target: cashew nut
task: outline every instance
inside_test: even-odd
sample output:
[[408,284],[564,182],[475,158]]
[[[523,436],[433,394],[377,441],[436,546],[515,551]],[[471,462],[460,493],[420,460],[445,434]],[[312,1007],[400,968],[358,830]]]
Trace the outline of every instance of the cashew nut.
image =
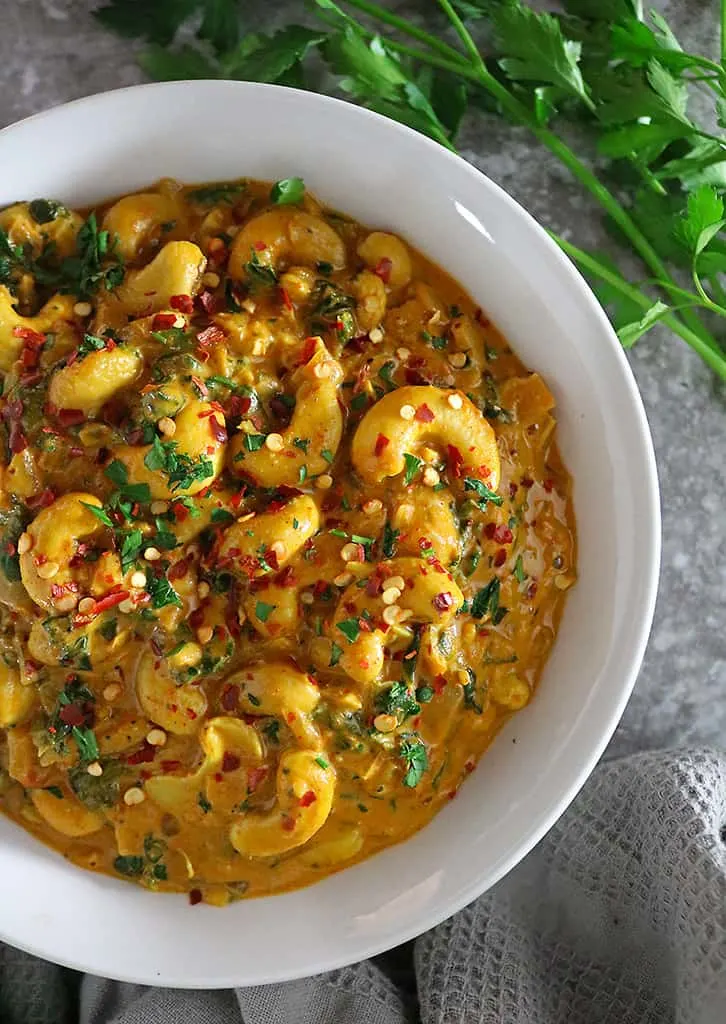
[[165,663],[156,657],[152,651],[147,650],[142,657],[138,668],[136,682],[136,694],[142,708],[147,717],[168,732],[178,735],[189,735],[198,731],[200,720],[207,710],[207,699],[203,689],[199,685],[189,684],[177,685],[171,676]]
[[[500,461],[495,434],[490,425],[473,403],[461,391],[449,391],[429,385],[402,387],[384,396],[365,414],[352,440],[351,455],[355,468],[365,480],[380,483],[384,478],[397,475],[405,469],[405,453],[415,455],[426,441],[438,445],[449,468],[450,484],[469,476],[480,480],[493,490],[497,488],[500,477]],[[413,418],[403,418],[400,410],[408,406],[415,410]]]
[[321,218],[297,209],[289,208],[280,208],[267,211],[248,221],[235,237],[230,253],[228,271],[231,277],[242,280],[246,275],[245,266],[253,256],[262,265],[283,269],[291,265],[315,266],[320,262],[328,263],[337,271],[346,265],[346,252],[343,240],[331,226]]
[[282,568],[299,552],[307,540],[317,532],[320,520],[318,510],[312,498],[305,496],[295,496],[280,510],[243,517],[225,530],[220,550],[220,560],[245,578],[254,579],[267,575],[272,568],[264,556],[271,548],[275,553],[275,567]]
[[[330,458],[335,455],[341,439],[343,427],[342,413],[338,403],[338,388],[343,378],[343,372],[339,362],[331,357],[321,339],[317,337],[314,351],[310,359],[292,374],[291,383],[296,395],[296,402],[290,426],[281,433],[282,445],[279,450],[272,450],[266,445],[256,450],[251,450],[245,433],[236,434],[230,445],[230,468],[238,474],[252,477],[258,485],[263,487],[296,486],[300,481],[301,470],[305,469],[305,477],[318,475],[327,472]],[[305,450],[293,443],[302,439],[309,442]]]

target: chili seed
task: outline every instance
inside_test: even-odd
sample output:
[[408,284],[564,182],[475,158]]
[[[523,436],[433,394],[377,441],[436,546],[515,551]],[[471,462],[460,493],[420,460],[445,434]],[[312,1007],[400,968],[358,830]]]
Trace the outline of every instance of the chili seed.
[[121,694],[122,688],[119,684],[111,683],[104,688],[102,695],[107,702],[114,702]]
[[203,645],[208,643],[212,638],[214,634],[214,630],[212,626],[207,625],[199,628],[196,635],[199,643]]
[[92,311],[92,305],[87,302],[77,302],[73,308],[73,312],[80,317],[89,317]]
[[146,740],[150,745],[160,747],[166,744],[167,738],[165,731],[159,728],[152,728],[146,736]]
[[94,761],[89,764],[86,769],[88,774],[94,777],[100,777],[103,773],[103,769],[101,765],[98,761]]
[[277,433],[271,433],[266,436],[265,445],[270,451],[277,452],[281,451],[284,446],[284,440],[281,434]]
[[398,621],[401,614],[401,610],[399,606],[395,604],[391,604],[384,608],[382,615],[383,621],[388,625],[393,625]]
[[162,515],[167,512],[169,507],[167,502],[158,500],[151,503],[150,508],[151,513],[156,516]]
[[176,424],[174,420],[166,416],[159,419],[157,426],[160,432],[166,437],[173,437],[176,432]]
[[368,334],[369,340],[374,344],[380,344],[383,340],[384,335],[383,330],[379,327],[374,327]]
[[78,611],[83,615],[85,615],[93,612],[97,603],[92,597],[85,597],[78,602]]
[[388,733],[394,731],[397,727],[398,723],[397,719],[394,715],[386,714],[378,714],[374,719],[373,724],[376,730],[382,733]]
[[449,395],[447,400],[450,407],[456,410],[460,410],[463,405],[463,401],[461,396],[457,393],[453,393]]
[[155,547],[151,546],[146,548],[144,552],[144,559],[151,562],[160,560],[161,556],[161,552]]
[[143,791],[140,787],[132,787],[124,793],[124,802],[127,806],[131,806],[141,804],[145,799],[145,795]]
[[396,587],[390,587],[383,591],[382,596],[383,603],[390,606],[395,604],[401,596],[401,591]]
[[333,477],[329,474],[323,474],[316,478],[315,484],[318,489],[326,490],[331,488],[333,483]]
[[147,582],[146,575],[140,571],[136,571],[131,574],[130,581],[131,586],[137,589],[141,589],[145,587]]
[[383,506],[381,501],[378,499],[371,499],[362,504],[362,511],[367,515],[374,515],[381,511]]
[[400,408],[399,413],[400,417],[406,421],[410,421],[414,419],[415,413],[415,407],[409,404],[405,404]]
[[449,355],[448,360],[451,365],[456,368],[463,368],[467,362],[467,354],[463,352],[454,352]]
[[27,553],[32,548],[33,540],[30,534],[25,532],[20,535],[17,544],[17,550],[20,555]]

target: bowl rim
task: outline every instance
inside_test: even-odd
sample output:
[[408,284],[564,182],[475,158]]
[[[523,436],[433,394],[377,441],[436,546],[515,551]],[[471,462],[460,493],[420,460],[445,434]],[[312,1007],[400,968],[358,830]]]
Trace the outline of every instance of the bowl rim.
[[[627,669],[606,721],[600,723],[599,737],[571,768],[571,779],[534,829],[530,830],[513,852],[487,873],[473,874],[470,882],[448,903],[444,912],[429,909],[397,932],[394,943],[387,937],[359,941],[354,958],[344,950],[315,961],[314,974],[332,970],[373,956],[415,938],[454,915],[506,876],[534,847],[554,825],[574,799],[600,759],[621,718],[640,671],[654,617],[660,568],[662,530],[658,476],[652,437],[642,399],[632,369],[606,315],[583,276],[535,218],[503,188],[467,160],[411,128],[382,115],[343,100],[285,86],[220,79],[187,80],[152,82],[113,89],[68,101],[14,122],[0,130],[0,138],[4,143],[10,135],[32,123],[40,125],[67,110],[101,108],[113,98],[129,93],[197,90],[226,91],[233,103],[233,93],[275,92],[302,103],[346,109],[345,116],[381,123],[391,132],[412,137],[437,160],[452,163],[486,189],[507,209],[510,216],[527,222],[545,248],[548,259],[555,263],[608,339],[617,364],[622,389],[637,422],[637,439],[645,474],[642,482],[649,528],[648,534],[639,545],[645,597],[639,609],[637,630],[633,633]],[[199,988],[221,988],[286,981],[310,976],[310,965],[282,971],[269,970],[254,981],[239,982],[239,976],[223,976],[211,981],[193,977],[188,970],[174,978],[155,978],[150,967],[147,973],[124,971],[112,973],[103,965],[105,976],[123,981],[164,987]],[[41,942],[17,943],[0,921],[0,939],[32,954],[85,973],[98,973],[100,962],[85,962],[59,954]]]

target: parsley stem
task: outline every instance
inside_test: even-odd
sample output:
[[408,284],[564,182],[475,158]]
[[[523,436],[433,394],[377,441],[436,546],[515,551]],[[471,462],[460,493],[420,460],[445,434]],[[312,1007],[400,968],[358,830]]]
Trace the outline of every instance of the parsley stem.
[[[656,276],[666,281],[672,280],[666,267],[656,252],[622,205],[586,164],[581,161],[565,142],[547,128],[539,124],[533,114],[504,86],[485,69],[480,78],[481,83],[510,114],[530,129],[540,142],[547,146],[553,153],[590,192],[621,230],[645,264],[651,269]],[[717,344],[707,331],[696,314],[687,309],[682,312],[682,318],[688,325],[691,332],[698,335],[712,349],[718,348]]]
[[[454,62],[461,62],[461,56],[456,50],[433,35],[418,27],[407,19],[401,17],[369,0],[345,0],[347,5],[363,12],[380,21],[393,27],[433,49],[438,51]],[[390,45],[390,40],[386,40],[386,44]]]
[[450,20],[470,58],[472,63],[479,73],[484,76],[488,75],[488,71],[479,51],[471,35],[449,0],[438,0],[439,5]]
[[721,64],[726,63],[726,0],[721,0],[720,5],[720,48]]
[[[646,312],[653,304],[653,300],[638,289],[630,285],[617,274],[606,267],[595,258],[554,233],[549,231],[550,236],[571,259],[581,267],[605,281]],[[726,380],[726,358],[713,348],[698,334],[691,330],[670,312],[661,318],[661,322],[682,338],[722,379]]]

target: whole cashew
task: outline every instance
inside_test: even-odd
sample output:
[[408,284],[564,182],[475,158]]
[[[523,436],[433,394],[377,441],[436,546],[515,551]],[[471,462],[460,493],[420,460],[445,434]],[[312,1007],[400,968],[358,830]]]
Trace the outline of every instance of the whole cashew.
[[[500,477],[500,461],[495,434],[490,425],[473,403],[461,392],[426,385],[401,387],[380,399],[364,416],[354,435],[351,448],[352,459],[357,472],[366,480],[379,484],[384,478],[400,474],[405,468],[405,453],[415,455],[426,441],[440,446],[447,461],[451,485],[461,483],[466,475],[480,480],[493,490],[497,488]],[[407,406],[415,411],[410,419],[400,414],[403,408],[407,414]]]

